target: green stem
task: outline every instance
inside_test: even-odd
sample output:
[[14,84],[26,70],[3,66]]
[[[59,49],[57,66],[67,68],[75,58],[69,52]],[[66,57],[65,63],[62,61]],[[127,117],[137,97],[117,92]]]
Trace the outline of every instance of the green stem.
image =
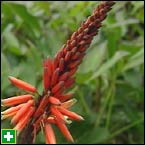
[[112,94],[110,98],[110,102],[108,107],[108,111],[106,121],[106,128],[109,128],[110,124],[111,117],[113,106],[115,94],[115,88],[113,88],[113,90]]
[[110,125],[110,122],[113,108],[115,94],[116,88],[115,86],[116,78],[117,75],[115,71],[113,71],[112,74],[112,79],[111,83],[112,93],[111,92],[110,100],[108,104],[108,110],[106,120],[106,128],[108,129]]
[[84,108],[86,113],[88,114],[92,113],[91,112],[88,105],[85,100],[83,94],[80,92],[79,91],[80,101],[81,103]]
[[105,102],[104,102],[102,107],[101,108],[100,112],[97,118],[95,125],[96,127],[100,124],[102,116],[103,116],[105,109],[106,108],[112,92],[112,86],[111,86],[106,96]]

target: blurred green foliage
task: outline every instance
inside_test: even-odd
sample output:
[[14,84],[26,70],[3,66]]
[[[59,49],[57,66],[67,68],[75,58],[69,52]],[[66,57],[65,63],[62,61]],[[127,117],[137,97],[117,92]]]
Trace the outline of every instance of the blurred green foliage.
[[[73,122],[70,126],[70,131],[74,137],[76,143],[127,143],[131,144],[136,143],[144,143],[144,70],[144,5],[143,1],[128,1],[116,2],[116,3],[112,10],[108,15],[107,19],[103,22],[103,26],[100,30],[98,35],[93,40],[92,44],[88,50],[87,54],[76,75],[76,83],[72,90],[75,94],[74,96],[78,101],[72,109],[82,115],[86,120],[82,122]],[[39,1],[35,2],[31,1],[27,2],[22,1],[18,2],[2,2],[1,21],[2,19],[1,30],[1,40],[2,44],[1,59],[1,95],[3,99],[18,94],[23,93],[14,87],[8,81],[8,76],[11,75],[22,79],[34,85],[42,92],[42,61],[48,56],[53,57],[74,31],[79,27],[80,23],[90,15],[99,2],[93,1],[72,1],[66,2],[50,1]],[[67,143],[59,132],[55,127],[58,143]],[[10,120],[5,120],[1,122],[3,128],[13,127],[10,124]],[[44,143],[44,137],[42,132],[40,132],[37,138],[37,143]]]

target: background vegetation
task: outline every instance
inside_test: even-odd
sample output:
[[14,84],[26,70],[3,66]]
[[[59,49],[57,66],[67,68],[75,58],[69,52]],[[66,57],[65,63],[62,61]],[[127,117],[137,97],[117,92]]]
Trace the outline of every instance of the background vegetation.
[[[144,5],[143,1],[135,1],[127,2],[123,1],[121,2],[117,2],[105,21],[103,22],[103,26],[99,32],[98,36],[94,38],[92,44],[88,50],[87,54],[76,75],[76,85],[71,90],[75,93],[74,97],[79,101],[71,108],[83,116],[86,120],[82,122],[73,122],[69,127],[71,132],[75,139],[76,143],[127,143],[131,144],[138,143],[144,143],[144,70]],[[22,93],[9,83],[8,76],[11,75],[20,78],[34,85],[42,92],[42,60],[48,56],[53,57],[70,36],[79,26],[82,21],[86,19],[99,2],[94,1],[58,2],[39,1],[35,2],[30,1],[28,2],[20,1],[22,2],[2,2],[1,8],[2,8],[1,18],[2,22],[1,27],[1,39],[2,43],[1,60],[1,93],[2,99]],[[67,143],[57,129],[56,130],[56,134],[58,143]],[[3,128],[13,128],[10,124],[10,120],[5,120],[1,122]],[[42,132],[40,132],[37,138],[37,143],[44,143],[44,137]]]

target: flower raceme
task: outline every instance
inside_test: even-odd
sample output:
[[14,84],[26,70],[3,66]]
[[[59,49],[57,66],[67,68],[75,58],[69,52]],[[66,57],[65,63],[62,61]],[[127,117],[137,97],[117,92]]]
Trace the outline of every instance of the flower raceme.
[[71,38],[67,41],[65,45],[63,45],[60,51],[55,55],[54,59],[47,58],[43,63],[43,85],[44,89],[43,94],[39,96],[38,100],[35,99],[35,95],[39,93],[36,88],[28,83],[13,77],[9,77],[10,82],[14,85],[20,89],[22,89],[27,92],[27,94],[8,98],[2,100],[2,105],[10,108],[2,112],[2,119],[6,118],[11,117],[11,123],[16,126],[14,128],[20,133],[31,124],[33,128],[32,132],[30,132],[32,137],[33,137],[32,141],[34,144],[36,137],[37,133],[42,129],[44,133],[45,137],[46,144],[56,144],[55,134],[52,125],[56,125],[62,133],[67,140],[73,142],[73,138],[67,127],[67,124],[71,123],[71,120],[79,121],[84,120],[83,117],[74,112],[70,111],[70,107],[77,101],[75,99],[71,99],[74,94],[66,93],[67,88],[71,87],[75,81],[74,75],[85,54],[85,52],[89,45],[90,45],[93,38],[97,33],[99,28],[101,27],[101,22],[106,18],[108,10],[109,12],[114,3],[115,2],[109,1],[103,1],[94,11],[92,15],[84,22],[83,22],[78,30],[72,34]]

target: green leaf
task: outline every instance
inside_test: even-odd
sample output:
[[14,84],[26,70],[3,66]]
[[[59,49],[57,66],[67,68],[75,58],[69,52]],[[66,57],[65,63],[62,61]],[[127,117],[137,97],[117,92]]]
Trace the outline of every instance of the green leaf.
[[43,10],[48,16],[50,13],[49,8],[50,10],[49,5],[50,7],[49,2],[50,1],[36,1],[34,4],[35,7],[34,8],[38,7],[38,10],[36,11],[40,10],[38,11]]
[[94,71],[98,68],[103,61],[106,54],[105,51],[106,53],[106,42],[105,42],[101,44],[96,46],[95,47],[90,49],[84,59],[82,64],[81,64],[79,69],[78,72],[81,73],[86,73]]
[[117,27],[124,26],[132,24],[138,24],[140,22],[136,19],[129,19],[125,20],[120,23],[121,22],[115,23],[109,26],[108,24],[108,29],[111,29],[109,28],[113,29]]
[[90,73],[77,73],[76,76],[76,83],[81,84],[82,84],[89,79],[92,75],[91,71]]
[[140,50],[143,46],[144,44],[142,43],[145,43],[141,40],[138,39],[134,41],[122,41],[122,42],[119,46],[119,50],[122,50],[127,51],[131,54],[129,55],[133,55],[137,53],[139,49]]
[[14,16],[19,16],[24,22],[25,23],[29,26],[30,26],[32,30],[35,34],[37,36],[39,29],[40,31],[40,26],[38,22],[38,19],[30,14],[27,10],[27,9],[24,5],[15,3],[8,3],[4,2],[3,5],[3,9],[9,9],[10,12],[14,14]]
[[8,47],[12,47],[19,48],[19,43],[16,37],[14,37],[16,36],[12,34],[14,33],[8,32],[7,31],[4,35],[4,37],[6,41],[6,43],[10,46]]
[[129,54],[128,52],[124,51],[117,51],[113,57],[105,63],[103,64],[102,65],[98,70],[99,71],[96,71],[92,77],[89,79],[92,80],[97,77],[99,76],[110,69],[111,68],[121,59]]
[[23,50],[24,49],[20,48],[19,41],[18,40],[12,32],[5,32],[4,35],[3,35],[6,42],[7,48],[8,46],[7,50],[13,54],[15,55],[19,55],[18,56],[23,54]]
[[108,50],[109,56],[110,57],[112,57],[117,49],[118,48],[118,44],[121,37],[121,28],[116,28],[112,29],[109,29],[107,33],[107,38],[108,42],[107,45],[109,52]]
[[4,53],[1,52],[1,77],[2,75],[1,82],[2,85],[1,88],[2,93],[8,86],[8,81],[7,77],[10,70],[10,66],[6,56],[5,57]]
[[124,67],[123,71],[125,71],[132,68],[136,67],[144,63],[144,49],[143,47],[140,51],[131,57]]
[[[93,126],[89,121],[85,120],[85,122],[77,123],[73,123],[71,128],[70,129],[74,137],[76,143],[81,144],[87,143],[88,144],[102,143],[109,135],[109,131],[106,129],[101,127],[97,127],[99,128]],[[90,131],[87,130],[89,129]]]
[[132,87],[136,88],[140,88],[142,80],[142,74],[138,72],[140,71],[134,71],[130,70],[132,71],[128,71],[124,74],[124,78]]
[[133,5],[134,6],[132,10],[133,11],[131,12],[136,14],[136,11],[140,9],[140,8],[144,6],[144,1],[140,1],[136,2],[137,1],[131,1],[131,2]]

